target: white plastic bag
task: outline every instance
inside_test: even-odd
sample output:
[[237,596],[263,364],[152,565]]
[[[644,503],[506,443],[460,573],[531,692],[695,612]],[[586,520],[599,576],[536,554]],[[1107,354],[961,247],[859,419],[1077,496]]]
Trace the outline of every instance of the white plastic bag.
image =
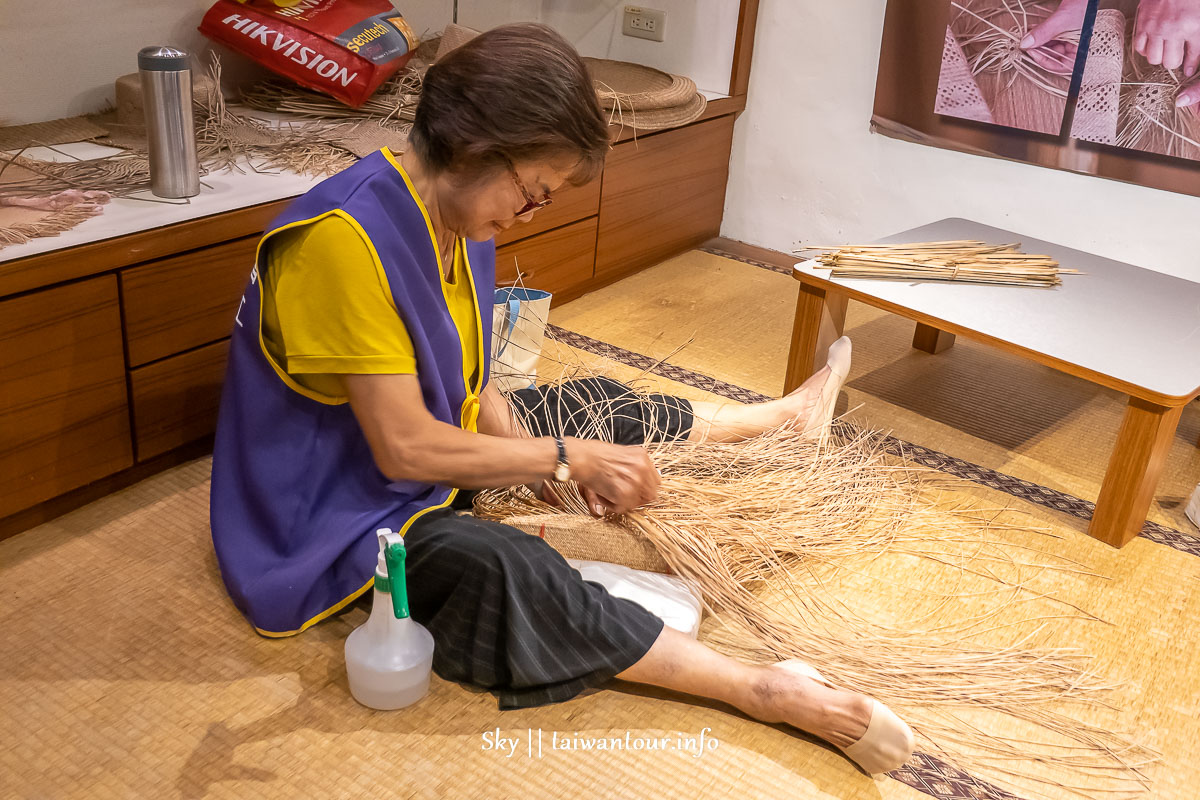
[[661,619],[667,625],[686,634],[692,638],[696,639],[702,616],[702,605],[698,593],[685,581],[679,577],[636,570],[624,566],[602,562],[567,559],[568,563],[580,572],[582,579],[602,584],[613,596],[633,601]]
[[551,293],[519,287],[506,287],[495,289],[491,354],[491,376],[501,391],[513,391],[533,385],[549,313]]
[[1185,510],[1187,516],[1193,524],[1200,528],[1200,485],[1199,483],[1191,496]]

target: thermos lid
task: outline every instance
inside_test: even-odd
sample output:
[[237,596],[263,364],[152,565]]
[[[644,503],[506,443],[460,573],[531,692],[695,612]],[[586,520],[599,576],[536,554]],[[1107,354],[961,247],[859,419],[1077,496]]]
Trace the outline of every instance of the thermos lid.
[[138,53],[138,66],[140,70],[163,71],[190,70],[190,58],[187,51],[167,46],[151,46],[141,49]]

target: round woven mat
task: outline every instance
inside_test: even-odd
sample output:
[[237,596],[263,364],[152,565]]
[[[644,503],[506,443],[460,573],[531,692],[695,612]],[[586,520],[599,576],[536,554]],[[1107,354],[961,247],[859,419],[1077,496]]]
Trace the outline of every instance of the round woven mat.
[[694,92],[690,99],[683,105],[666,108],[643,110],[636,110],[627,108],[609,109],[609,124],[627,126],[637,130],[654,131],[683,126],[696,120],[704,113],[707,103],[706,97]]
[[670,74],[653,68],[628,62],[591,58],[583,58],[602,105],[611,110],[618,104],[625,110],[632,109],[636,111],[660,109],[681,106],[691,102],[696,93],[696,84],[689,78]]

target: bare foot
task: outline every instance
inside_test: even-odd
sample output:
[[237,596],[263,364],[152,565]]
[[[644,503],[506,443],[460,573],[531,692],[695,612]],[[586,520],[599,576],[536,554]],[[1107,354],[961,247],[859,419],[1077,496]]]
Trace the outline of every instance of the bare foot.
[[[809,717],[816,711],[818,728],[805,727],[809,720],[803,716],[783,719],[790,724],[818,735],[837,746],[850,759],[870,775],[883,774],[898,768],[908,761],[915,749],[915,739],[911,728],[885,705],[863,695],[841,690],[831,684],[812,666],[799,659],[790,659],[767,667],[777,674],[781,672],[800,681],[799,692],[793,691],[790,697],[798,697],[800,692],[808,692],[808,697],[798,712]],[[822,706],[818,693],[822,690],[831,693]]]
[[809,417],[803,430],[806,435],[822,436],[826,433],[833,418],[839,393],[849,374],[852,351],[851,340],[843,335],[831,345],[827,354],[828,379],[824,381],[815,407]]
[[824,435],[833,416],[838,395],[849,371],[851,350],[849,338],[843,337],[830,347],[826,365],[793,391],[779,399],[747,406],[732,403],[692,402],[694,422],[688,437],[690,441],[740,441],[786,425],[791,425],[808,436]]
[[772,411],[775,418],[773,427],[791,423],[802,429],[807,427],[811,418],[817,410],[823,389],[828,381],[834,376],[829,366],[825,366],[810,377],[800,386],[778,400],[772,401],[765,405],[773,406]]
[[782,722],[819,737],[843,749],[862,739],[870,723],[873,707],[870,697],[838,689],[774,664],[761,668],[760,677],[751,689],[755,707],[746,709],[752,716],[767,722]]

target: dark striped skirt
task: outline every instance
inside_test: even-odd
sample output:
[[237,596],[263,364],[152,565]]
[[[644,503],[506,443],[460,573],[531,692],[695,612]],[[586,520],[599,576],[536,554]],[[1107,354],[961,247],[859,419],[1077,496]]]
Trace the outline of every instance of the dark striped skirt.
[[[662,631],[662,621],[633,602],[611,596],[600,584],[586,581],[546,541],[511,527],[443,509],[420,517],[406,533],[406,572],[412,618],[426,627],[435,638],[434,671],[442,678],[493,691],[502,710],[529,707],[568,700],[584,690],[603,684],[641,659]],[[660,395],[641,400],[621,384],[604,378],[570,382],[562,387],[519,390],[511,399],[535,435],[599,436],[624,445],[686,437],[692,426],[691,406],[686,400]],[[599,402],[605,411],[601,425],[583,424],[582,404]]]

